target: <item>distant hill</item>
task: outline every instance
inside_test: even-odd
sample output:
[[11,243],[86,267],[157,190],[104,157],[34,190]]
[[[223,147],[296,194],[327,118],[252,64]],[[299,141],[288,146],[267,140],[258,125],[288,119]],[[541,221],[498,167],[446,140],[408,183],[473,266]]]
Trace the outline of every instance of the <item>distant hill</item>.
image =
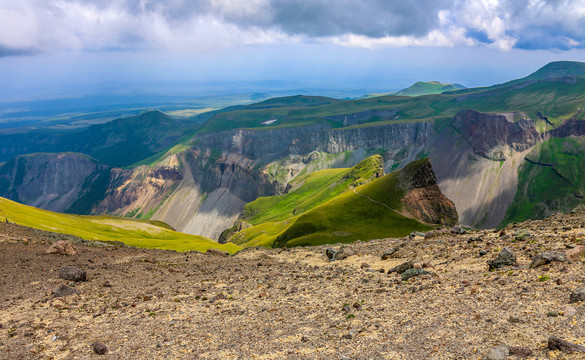
[[415,83],[409,87],[398,91],[394,92],[375,94],[367,94],[364,98],[374,97],[379,96],[396,95],[403,96],[418,96],[425,95],[440,94],[445,92],[466,89],[466,87],[460,84],[452,83],[442,83],[437,81],[433,81],[425,82],[420,81]]
[[565,61],[558,61],[549,63],[522,80],[531,79],[535,80],[538,79],[556,78],[563,77],[570,77],[574,76],[579,77],[585,77],[585,63],[581,62]]

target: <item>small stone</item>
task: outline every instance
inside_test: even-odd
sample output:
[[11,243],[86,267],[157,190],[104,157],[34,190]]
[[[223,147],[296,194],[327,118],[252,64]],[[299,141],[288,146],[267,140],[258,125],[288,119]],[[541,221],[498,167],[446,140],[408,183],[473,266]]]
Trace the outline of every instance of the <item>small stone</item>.
[[301,342],[309,342],[310,340],[308,337],[304,336],[301,337]]
[[566,255],[562,252],[544,252],[534,256],[530,265],[530,268],[534,268],[554,262],[566,262],[567,260]]
[[517,230],[514,236],[514,239],[517,241],[522,241],[527,239],[527,238],[532,236],[532,235],[528,230],[524,229],[521,229]]
[[449,232],[445,229],[441,230],[432,230],[425,233],[425,239],[429,239],[443,235],[449,234],[447,233]]
[[144,262],[151,263],[156,263],[156,259],[152,256],[148,256],[144,258]]
[[479,250],[479,253],[478,253],[480,257],[487,255],[487,251],[483,250]]
[[569,342],[553,336],[548,339],[548,348],[551,350],[558,350],[569,353],[576,352],[580,352],[585,353],[585,347],[580,345],[574,344]]
[[402,275],[402,280],[405,281],[411,278],[422,275],[430,274],[429,272],[423,269],[416,269],[412,268],[414,269],[409,269],[403,272]]
[[92,345],[93,350],[96,354],[101,355],[103,355],[107,353],[108,349],[106,345],[102,342],[94,342]]
[[369,269],[371,267],[368,263],[364,262],[360,265],[360,268],[365,269]]
[[576,290],[570,295],[570,301],[568,302],[573,303],[583,301],[585,300],[585,288],[581,288]]
[[342,260],[354,255],[356,255],[356,251],[351,248],[347,247],[342,247],[335,257],[335,260]]
[[148,301],[152,300],[153,297],[150,295],[145,295],[142,297],[143,301]]
[[509,353],[511,356],[515,356],[520,358],[524,358],[528,357],[532,355],[532,350],[522,347],[515,346],[511,346],[510,348],[509,346]]
[[345,334],[340,337],[343,339],[348,339],[348,340],[352,339],[352,335],[350,334]]
[[66,285],[61,285],[54,289],[53,292],[53,297],[64,297],[69,296],[75,294],[77,294],[77,291],[73,288],[70,287]]
[[423,267],[423,265],[419,262],[415,262],[413,265],[413,269],[422,269]]
[[410,236],[410,238],[418,237],[422,237],[424,238],[426,234],[421,232],[416,231],[412,231],[414,232],[411,232],[409,236]]
[[223,257],[228,257],[229,255],[230,254],[226,251],[224,251],[217,249],[208,249],[206,252],[206,254]]
[[504,228],[502,228],[499,233],[499,237],[502,237],[506,235],[506,229]]
[[408,261],[406,262],[401,264],[393,268],[388,271],[388,274],[395,272],[399,274],[401,274],[407,270],[412,268],[414,264],[414,262],[412,261]]
[[466,230],[459,226],[455,226],[450,229],[450,232],[453,234],[457,234],[461,235],[466,234]]
[[509,322],[513,324],[524,323],[524,320],[522,318],[515,316],[510,316],[508,319]]
[[545,314],[549,317],[557,317],[561,314],[557,311],[550,311]]
[[512,265],[516,264],[516,256],[513,251],[509,247],[505,247],[498,255],[494,260],[488,262],[490,272],[491,271],[500,267],[505,266]]
[[585,256],[585,246],[581,245],[579,245],[571,249],[566,251],[566,256],[569,260],[574,262],[577,261]]
[[487,357],[488,360],[504,360],[510,355],[510,351],[508,346],[505,344],[501,344],[491,349],[488,354]]
[[382,260],[386,260],[392,256],[396,251],[396,249],[391,249],[391,250],[384,252],[381,257]]
[[71,244],[72,243],[66,242],[68,241],[60,240],[62,241],[58,241],[50,246],[45,252],[45,254],[47,254],[70,255],[68,256],[76,255],[76,252]]
[[334,261],[338,252],[338,251],[335,250],[331,248],[327,248],[325,252],[327,257],[330,261]]
[[572,306],[568,305],[566,305],[563,309],[564,316],[571,317],[572,317],[578,314],[577,310]]
[[109,281],[105,281],[102,286],[105,287],[112,287],[112,286]]
[[78,267],[72,266],[65,266],[60,268],[59,273],[59,277],[65,280],[79,282],[86,281],[87,279],[86,271]]
[[[227,298],[223,292],[220,292],[214,296],[209,300],[212,304],[213,303],[219,300],[226,300]],[[263,297],[266,297],[266,293],[265,296]]]

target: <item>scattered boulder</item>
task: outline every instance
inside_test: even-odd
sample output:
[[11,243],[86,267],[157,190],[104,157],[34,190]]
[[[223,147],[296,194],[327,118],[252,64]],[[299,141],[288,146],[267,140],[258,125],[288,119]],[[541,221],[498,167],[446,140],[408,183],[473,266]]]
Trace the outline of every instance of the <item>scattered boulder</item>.
[[516,346],[513,346],[509,347],[509,353],[511,356],[515,356],[519,358],[525,358],[530,356],[533,354],[532,350],[522,347]]
[[561,252],[556,252],[552,251],[550,252],[546,252],[540,253],[534,256],[530,265],[530,268],[534,268],[554,262],[566,262],[567,260],[565,253]]
[[487,359],[490,360],[505,360],[509,355],[510,357],[510,351],[509,347],[505,344],[501,344],[491,349],[487,355]]
[[506,235],[507,233],[505,228],[502,228],[499,232],[499,237],[502,237]]
[[574,344],[553,336],[548,339],[548,348],[551,350],[559,350],[563,352],[571,353],[574,352],[578,352],[585,353],[585,347],[580,345]]
[[221,292],[214,296],[209,300],[212,304],[213,303],[219,300],[226,300],[228,299],[226,295]]
[[572,306],[568,305],[567,305],[563,308],[563,312],[564,316],[568,317],[572,317],[578,314],[577,310]]
[[410,233],[409,237],[411,238],[418,237],[423,237],[423,239],[426,235],[425,233],[416,231],[414,231]]
[[351,248],[347,248],[342,247],[335,257],[336,260],[342,260],[351,256],[356,255],[356,251]]
[[488,261],[489,270],[491,271],[499,268],[503,266],[508,266],[516,264],[516,259],[517,259],[515,254],[512,250],[507,247],[505,247],[498,255],[494,260]]
[[45,254],[50,254],[67,255],[71,256],[76,255],[76,252],[73,247],[69,242],[62,240],[61,240],[52,244],[45,252]]
[[570,294],[570,301],[568,302],[573,303],[578,302],[585,301],[585,288],[579,288],[581,289],[577,289]]
[[422,275],[430,274],[429,272],[421,268],[410,268],[412,269],[408,269],[402,273],[402,280],[405,281],[406,281],[411,278]]
[[218,249],[208,249],[206,252],[206,254],[217,256],[225,257],[229,256],[229,253],[227,251],[223,251]]
[[65,266],[60,268],[59,273],[59,277],[65,280],[79,282],[88,280],[87,279],[86,271],[78,267],[72,266]]
[[143,261],[149,263],[154,263],[152,264],[156,263],[156,260],[154,256],[148,255],[150,256],[146,256]]
[[335,260],[336,256],[338,252],[338,251],[331,248],[327,248],[325,252],[328,259],[331,261]]
[[460,235],[466,234],[467,232],[466,230],[459,226],[455,226],[450,229],[451,234],[455,234]]
[[356,254],[355,250],[352,249],[348,247],[344,247],[342,246],[339,251],[331,248],[326,249],[325,253],[329,261],[340,260],[342,260],[347,258]]
[[585,256],[585,246],[581,245],[579,245],[575,247],[566,251],[566,257],[571,261],[577,261]]
[[533,235],[527,230],[525,229],[520,229],[518,230],[517,230],[514,236],[514,239],[518,241],[522,241]]
[[390,250],[383,253],[381,257],[382,260],[386,260],[396,253],[398,249],[394,248]]
[[75,294],[77,294],[77,291],[73,288],[66,285],[60,285],[52,291],[53,295],[53,297],[64,297],[69,296]]
[[425,239],[429,239],[440,236],[448,234],[448,231],[444,229],[440,229],[442,230],[431,230],[425,233]]
[[95,342],[92,344],[92,348],[95,353],[99,355],[103,355],[107,353],[108,349],[106,345],[102,342],[101,342],[97,341],[99,342]]
[[394,272],[401,274],[405,272],[406,270],[411,269],[413,268],[414,262],[412,261],[408,261],[406,262],[401,264],[393,268],[391,268],[388,272],[388,274],[390,274]]

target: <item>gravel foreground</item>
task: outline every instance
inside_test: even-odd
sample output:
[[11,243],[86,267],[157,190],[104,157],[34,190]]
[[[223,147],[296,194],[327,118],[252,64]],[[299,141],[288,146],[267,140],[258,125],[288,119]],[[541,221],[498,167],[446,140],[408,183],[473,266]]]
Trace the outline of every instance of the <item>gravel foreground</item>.
[[[573,291],[585,287],[584,260],[580,245],[585,243],[585,212],[577,211],[568,215],[557,215],[542,221],[530,221],[508,227],[503,233],[491,230],[474,231],[463,234],[441,233],[435,236],[377,240],[346,245],[346,259],[329,261],[325,251],[328,247],[339,251],[341,245],[286,249],[246,249],[233,256],[225,257],[220,254],[181,253],[111,246],[91,246],[79,239],[42,232],[11,224],[0,224],[0,359],[459,359],[547,359],[585,359],[585,353],[549,349],[548,340],[554,336],[578,345],[585,345],[585,302],[569,300]],[[505,246],[517,256],[517,263],[488,271],[488,261],[494,260]],[[570,259],[530,266],[533,256],[548,250],[570,255]],[[75,249],[76,255],[44,254],[48,247],[57,240],[69,240]],[[408,261],[417,273],[430,272],[404,281],[399,273],[387,271]],[[79,267],[87,273],[87,282],[62,279],[76,272],[64,266]],[[380,257],[390,251],[385,261]]]

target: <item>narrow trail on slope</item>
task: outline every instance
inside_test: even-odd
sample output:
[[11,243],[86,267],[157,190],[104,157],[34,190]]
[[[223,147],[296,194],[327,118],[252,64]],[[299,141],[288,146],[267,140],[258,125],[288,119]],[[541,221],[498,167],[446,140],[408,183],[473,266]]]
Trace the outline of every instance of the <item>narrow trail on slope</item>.
[[391,208],[387,205],[381,202],[375,200],[366,195],[362,194],[358,192],[354,189],[353,188],[353,192],[360,196],[364,197],[373,202],[381,205],[392,211],[396,211],[395,210]]

